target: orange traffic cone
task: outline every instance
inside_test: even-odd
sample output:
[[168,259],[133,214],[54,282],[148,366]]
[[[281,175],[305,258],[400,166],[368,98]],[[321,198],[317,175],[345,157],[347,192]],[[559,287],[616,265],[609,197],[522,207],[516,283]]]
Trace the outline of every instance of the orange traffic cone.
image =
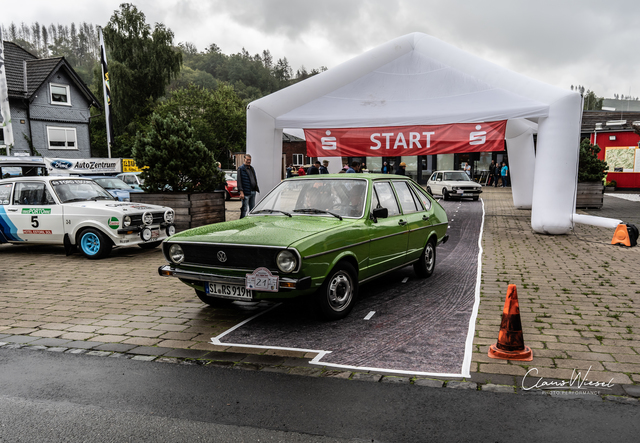
[[524,345],[516,285],[510,284],[508,287],[507,295],[504,306],[498,340],[496,344],[490,346],[488,353],[489,357],[499,359],[523,361],[532,361],[533,358],[532,351],[529,347]]
[[633,225],[622,224],[618,224],[613,236],[611,243],[612,245],[616,245],[620,244],[625,246],[630,247],[636,246],[637,242],[638,233],[638,229]]

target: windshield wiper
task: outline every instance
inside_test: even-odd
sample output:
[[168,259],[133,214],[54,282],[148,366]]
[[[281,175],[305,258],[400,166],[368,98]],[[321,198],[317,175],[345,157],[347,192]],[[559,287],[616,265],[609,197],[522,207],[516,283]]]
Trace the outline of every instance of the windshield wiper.
[[267,209],[256,211],[251,213],[255,214],[262,213],[268,212],[266,213],[271,213],[278,212],[283,214],[289,217],[291,217],[293,216],[289,213],[281,210]]
[[343,219],[340,215],[329,211],[312,208],[307,208],[309,209],[297,209],[292,212],[297,213],[302,213],[329,214],[341,220]]
[[88,200],[86,198],[82,198],[76,197],[77,198],[68,199],[63,201],[63,203],[75,202],[86,201]]

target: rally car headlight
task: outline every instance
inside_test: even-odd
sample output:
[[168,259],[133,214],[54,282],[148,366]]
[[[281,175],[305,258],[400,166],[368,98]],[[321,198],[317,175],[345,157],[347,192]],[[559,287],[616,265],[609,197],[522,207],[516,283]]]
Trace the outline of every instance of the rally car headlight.
[[171,225],[166,228],[166,232],[168,236],[173,236],[175,233],[176,232],[175,227],[174,225]]
[[166,210],[164,214],[164,221],[167,223],[173,223],[174,219],[174,211],[172,210]]
[[140,234],[143,241],[147,242],[147,241],[151,240],[152,236],[152,233],[150,229],[148,228],[144,228],[141,232],[141,234]]
[[297,259],[294,253],[288,250],[282,250],[277,256],[276,262],[279,269],[284,273],[291,273],[297,266]]
[[123,227],[127,227],[131,225],[131,220],[130,216],[126,215],[128,216],[124,216],[123,221]]
[[184,259],[184,252],[181,247],[177,244],[172,244],[169,249],[169,256],[170,260],[176,264],[180,264]]
[[456,190],[458,190],[458,187],[454,186],[453,185],[451,189],[455,191]]
[[152,213],[148,212],[145,212],[142,217],[142,220],[145,225],[151,225],[153,222],[153,217]]

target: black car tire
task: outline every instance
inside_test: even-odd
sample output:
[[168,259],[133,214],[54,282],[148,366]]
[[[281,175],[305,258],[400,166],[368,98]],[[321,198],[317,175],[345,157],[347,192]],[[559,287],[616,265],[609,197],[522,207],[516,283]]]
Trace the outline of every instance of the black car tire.
[[429,278],[433,273],[435,268],[436,260],[436,240],[432,237],[427,243],[418,261],[414,263],[414,270],[417,276],[423,278]]
[[228,307],[234,300],[211,297],[203,291],[195,290],[197,297],[204,303],[212,307],[220,308],[224,307]]
[[159,246],[162,242],[163,241],[156,241],[152,242],[140,243],[138,246],[143,249],[153,249]]
[[433,194],[430,187],[427,186],[427,191],[429,195],[433,195]]
[[76,244],[84,256],[89,259],[100,259],[108,256],[111,251],[113,244],[110,239],[105,236],[100,230],[93,228],[89,228],[82,231],[78,235]]
[[449,200],[450,198],[449,192],[448,192],[446,188],[443,188],[442,193],[444,201],[445,200]]
[[322,319],[330,321],[338,320],[347,317],[356,302],[358,290],[357,274],[353,266],[346,262],[340,262],[331,270],[324,282],[316,294],[316,299],[317,311]]

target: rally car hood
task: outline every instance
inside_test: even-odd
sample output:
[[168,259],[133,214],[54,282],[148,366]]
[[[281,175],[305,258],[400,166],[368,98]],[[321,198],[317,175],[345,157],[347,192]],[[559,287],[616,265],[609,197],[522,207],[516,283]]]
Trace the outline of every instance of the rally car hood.
[[223,223],[219,223],[191,229],[170,237],[168,241],[184,242],[182,241],[199,242],[272,246],[288,246],[310,236],[336,229],[342,229],[358,220],[321,216],[308,216],[294,215],[294,217],[267,215],[265,216],[251,216],[238,220]]
[[168,208],[162,206],[130,202],[125,202],[106,200],[98,200],[94,201],[85,201],[65,203],[64,206],[67,207],[84,208],[109,210],[121,213],[139,213],[147,211],[157,211]]

